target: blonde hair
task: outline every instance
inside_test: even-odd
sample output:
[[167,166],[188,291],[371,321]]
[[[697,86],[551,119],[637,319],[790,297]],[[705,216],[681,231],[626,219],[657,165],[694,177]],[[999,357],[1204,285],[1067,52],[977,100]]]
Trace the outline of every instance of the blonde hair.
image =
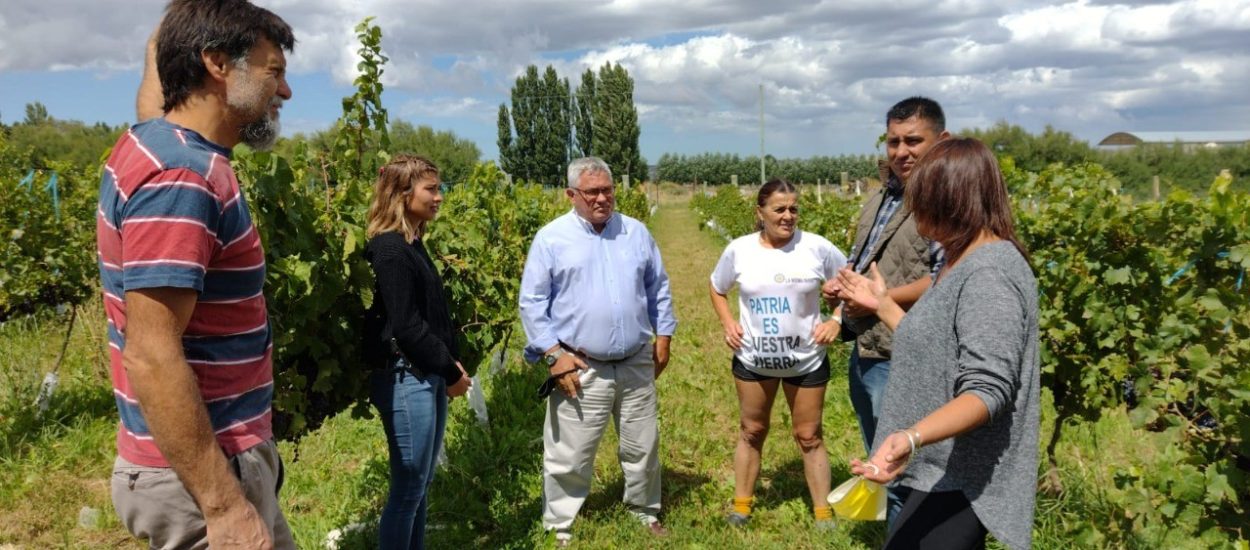
[[401,233],[408,242],[421,236],[424,231],[425,222],[415,222],[408,216],[406,203],[408,196],[412,193],[417,183],[428,177],[439,178],[439,170],[431,160],[417,155],[400,154],[379,169],[379,174],[374,187],[374,194],[368,211],[366,232],[368,239],[392,231]]

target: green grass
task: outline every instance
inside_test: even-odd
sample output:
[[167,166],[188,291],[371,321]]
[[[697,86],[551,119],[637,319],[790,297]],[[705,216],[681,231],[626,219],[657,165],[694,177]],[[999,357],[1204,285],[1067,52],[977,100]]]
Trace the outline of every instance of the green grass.
[[[699,229],[680,192],[666,192],[652,227],[669,270],[679,322],[671,365],[659,382],[665,521],[672,535],[662,542],[651,538],[621,505],[622,479],[615,455],[616,437],[610,431],[600,447],[592,492],[573,530],[580,548],[878,548],[884,533],[880,524],[844,522],[831,532],[814,531],[800,457],[792,438],[784,399],[777,400],[757,491],[757,509],[748,529],[730,528],[723,522],[733,491],[732,455],[737,433],[737,404],[729,367],[729,354],[707,297],[707,278],[725,243]],[[38,418],[31,407],[40,380],[56,363],[68,319],[50,314],[0,325],[0,491],[0,543],[23,548],[142,548],[115,519],[108,492],[116,414],[108,381],[101,305],[96,301],[81,309],[50,409]],[[433,548],[531,548],[551,545],[540,525],[542,426],[544,404],[531,395],[545,373],[520,361],[520,330],[516,330],[504,366],[483,380],[491,423],[481,427],[464,399],[452,403],[446,446],[448,461],[436,478],[432,494],[429,540]],[[379,420],[343,413],[298,440],[280,443],[287,470],[282,504],[301,548],[320,548],[330,531],[363,522],[365,530],[345,536],[340,548],[373,548],[376,523],[387,489],[386,445]],[[1066,426],[1059,447],[1061,495],[1039,496],[1035,530],[1036,548],[1160,546],[1119,532],[1127,524],[1108,496],[1116,491],[1113,470],[1129,464],[1149,468],[1156,458],[1141,454],[1138,440],[1153,436],[1131,428],[1122,410],[1108,411],[1098,423]],[[847,461],[862,454],[859,431],[847,397],[844,347],[832,350],[834,369],[827,396],[824,429],[835,485],[848,477]],[[79,510],[85,506],[100,510],[100,521],[93,527],[78,526]],[[1043,442],[1048,438],[1053,412],[1047,403],[1043,420]]]
[[[57,372],[61,380],[45,413],[39,415],[33,404],[43,375],[53,369],[64,341],[68,317],[44,316],[7,322],[0,329],[0,472],[0,541],[32,548],[57,547],[140,547],[123,529],[113,513],[108,488],[116,426],[116,412],[102,357],[107,357],[103,335],[104,319],[98,302],[84,308],[75,325],[65,360]],[[84,506],[100,510],[99,521],[94,527],[79,527],[79,512]]]

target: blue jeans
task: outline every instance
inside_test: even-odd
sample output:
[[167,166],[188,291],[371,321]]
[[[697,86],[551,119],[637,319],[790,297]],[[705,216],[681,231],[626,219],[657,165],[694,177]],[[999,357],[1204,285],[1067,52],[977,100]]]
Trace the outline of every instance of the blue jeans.
[[[890,361],[886,359],[859,358],[858,345],[855,345],[850,357],[848,381],[851,401],[859,422],[866,452],[871,453],[886,386],[890,372]],[[887,525],[892,525],[894,519],[902,509],[904,501],[911,490],[907,487],[895,486],[888,489]]]
[[875,436],[875,432],[890,371],[890,361],[886,359],[859,358],[857,344],[850,355],[848,379],[850,398],[860,426],[866,452],[870,452]]
[[436,463],[445,430],[447,410],[446,382],[438,375],[419,376],[403,368],[408,366],[401,358],[394,369],[377,371],[371,374],[370,400],[381,416],[388,441],[390,473],[390,491],[380,519],[379,535],[380,549],[422,549],[428,505],[428,491],[434,476]]

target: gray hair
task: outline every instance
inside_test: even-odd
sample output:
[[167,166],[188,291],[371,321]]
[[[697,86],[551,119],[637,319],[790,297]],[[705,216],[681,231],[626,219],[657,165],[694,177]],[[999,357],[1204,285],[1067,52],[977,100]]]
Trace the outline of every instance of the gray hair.
[[600,158],[596,157],[584,157],[573,160],[569,165],[567,170],[568,188],[577,188],[582,175],[588,172],[593,173],[601,172],[607,174],[609,181],[612,181],[612,173],[607,163]]

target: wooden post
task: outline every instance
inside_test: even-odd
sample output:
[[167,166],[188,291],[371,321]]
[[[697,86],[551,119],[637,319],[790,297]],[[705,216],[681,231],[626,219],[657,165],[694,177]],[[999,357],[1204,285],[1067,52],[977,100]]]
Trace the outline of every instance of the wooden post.
[[739,181],[738,176],[737,174],[733,174],[732,176],[731,174],[731,182],[735,187],[739,186]]
[[623,181],[623,186],[626,191],[630,188],[630,175],[625,173],[622,177]]
[[1152,179],[1153,196],[1156,201],[1160,200],[1161,195],[1160,182],[1160,178],[1158,175],[1154,175]]
[[857,197],[861,196],[862,192],[861,185],[861,180],[856,180],[855,185],[855,193]]
[[844,171],[840,173],[840,184],[843,190],[848,189],[849,181],[849,173]]
[[818,204],[823,204],[823,192],[822,185],[823,179],[818,177],[817,184],[817,198]]

